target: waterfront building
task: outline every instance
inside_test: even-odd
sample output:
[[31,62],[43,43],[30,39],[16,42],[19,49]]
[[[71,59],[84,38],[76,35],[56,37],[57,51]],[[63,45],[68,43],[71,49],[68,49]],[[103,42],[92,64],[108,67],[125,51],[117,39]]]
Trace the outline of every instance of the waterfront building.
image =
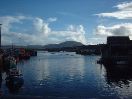
[[131,44],[132,46],[132,42],[129,37],[130,36],[111,36],[107,37],[107,44],[104,45],[101,49],[101,62],[105,64],[118,64],[116,65],[120,64],[118,65],[127,64],[131,64],[132,58],[132,49]]

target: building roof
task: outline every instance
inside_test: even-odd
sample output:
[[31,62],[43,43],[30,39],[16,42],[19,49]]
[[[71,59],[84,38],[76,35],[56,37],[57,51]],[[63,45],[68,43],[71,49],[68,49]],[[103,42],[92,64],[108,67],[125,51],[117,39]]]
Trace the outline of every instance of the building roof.
[[130,41],[129,36],[110,36],[108,37],[107,38],[107,44],[116,43],[126,43]]

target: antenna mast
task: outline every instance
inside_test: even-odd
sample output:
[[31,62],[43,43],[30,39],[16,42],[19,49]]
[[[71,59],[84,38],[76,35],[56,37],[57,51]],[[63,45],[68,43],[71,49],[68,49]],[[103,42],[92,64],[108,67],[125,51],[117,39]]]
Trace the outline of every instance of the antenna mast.
[[2,24],[0,24],[0,50],[1,48],[1,28]]

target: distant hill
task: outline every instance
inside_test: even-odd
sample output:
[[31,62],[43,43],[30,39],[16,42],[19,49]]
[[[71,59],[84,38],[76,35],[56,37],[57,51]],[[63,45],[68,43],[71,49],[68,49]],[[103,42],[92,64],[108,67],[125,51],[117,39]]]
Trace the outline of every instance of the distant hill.
[[82,46],[83,44],[79,42],[73,41],[65,41],[67,42],[63,42],[59,44],[49,44],[44,46],[44,48],[58,48],[69,47]]
[[[83,46],[83,44],[79,42],[73,41],[65,41],[67,42],[63,42],[59,44],[55,44],[41,45],[29,45],[25,46],[13,45],[14,48],[27,48],[36,49],[40,49],[49,48],[47,49],[57,48],[70,47]],[[6,49],[7,48],[12,48],[12,45],[4,45],[1,47]]]

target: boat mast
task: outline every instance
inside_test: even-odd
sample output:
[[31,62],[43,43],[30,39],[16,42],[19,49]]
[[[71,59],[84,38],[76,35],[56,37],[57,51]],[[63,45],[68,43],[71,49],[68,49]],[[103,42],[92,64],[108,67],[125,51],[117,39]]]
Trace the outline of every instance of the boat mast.
[[1,28],[2,24],[0,24],[0,50],[1,48]]

